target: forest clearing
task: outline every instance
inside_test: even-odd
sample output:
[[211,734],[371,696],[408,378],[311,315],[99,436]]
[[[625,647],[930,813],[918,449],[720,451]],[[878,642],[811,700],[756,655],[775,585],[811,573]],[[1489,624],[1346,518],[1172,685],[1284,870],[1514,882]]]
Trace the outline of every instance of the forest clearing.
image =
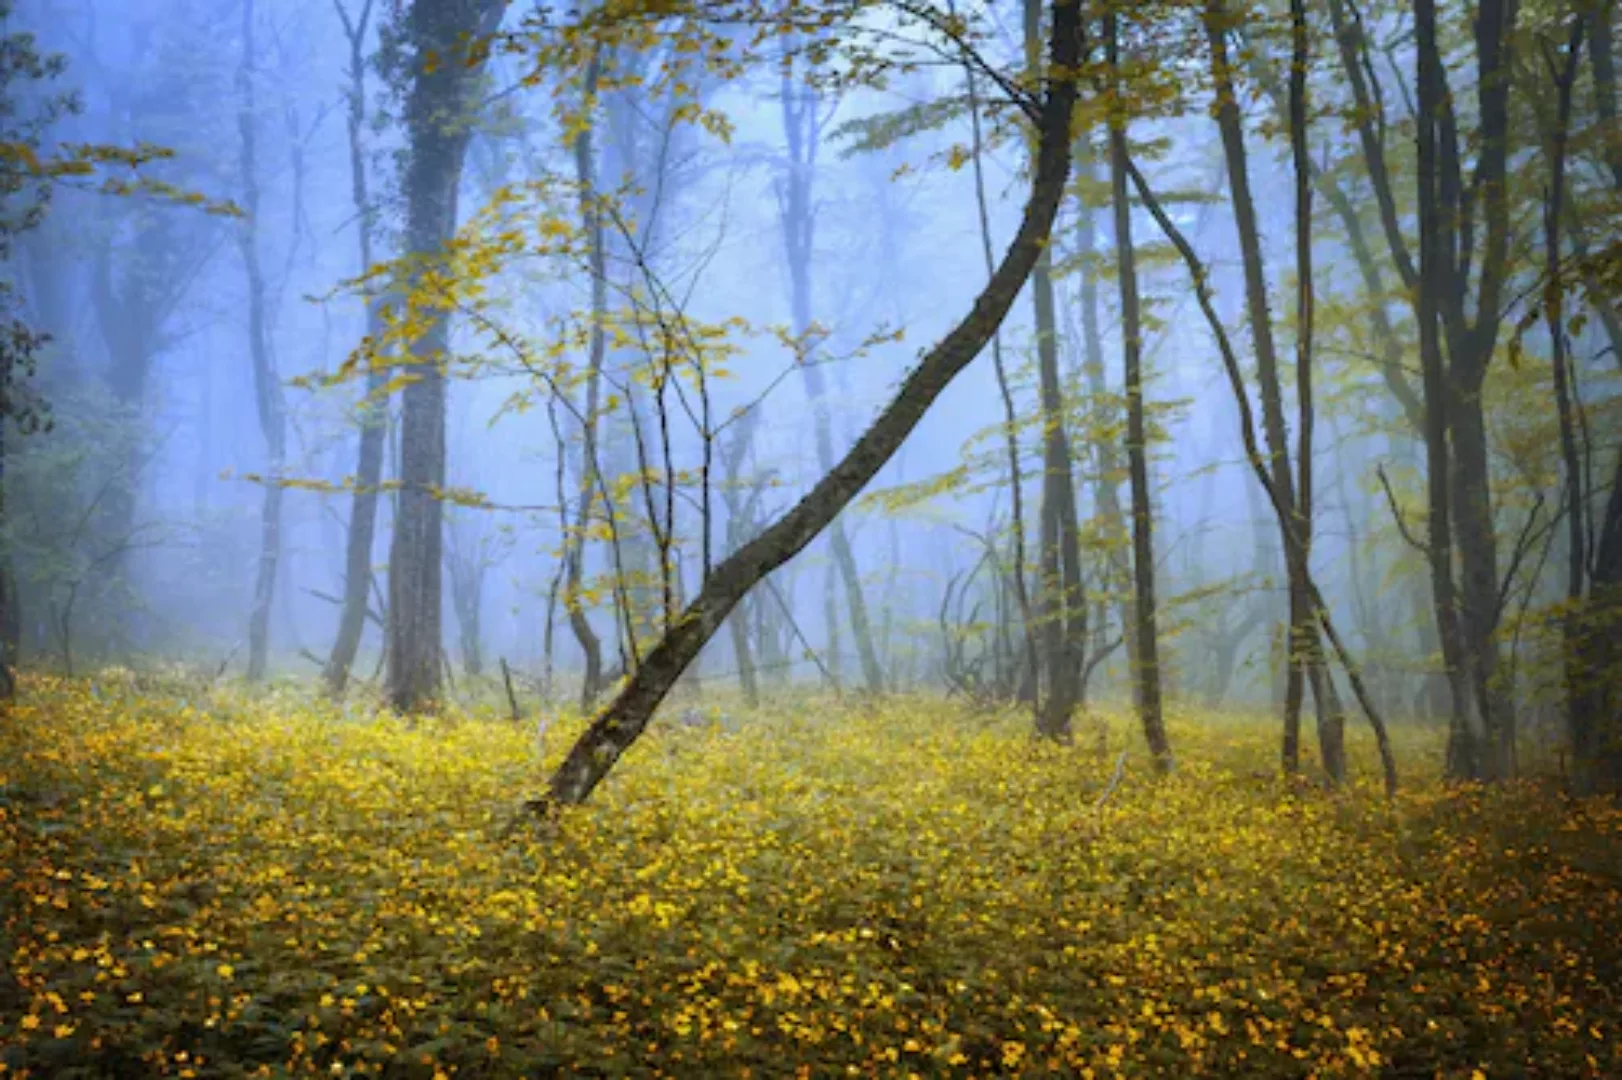
[[338,711],[307,695],[139,687],[118,679],[37,686],[0,739],[0,921],[11,933],[0,989],[0,1061],[9,1075],[750,1076],[1616,1076],[1621,1069],[1622,810],[1531,783],[1456,790],[1439,784],[1442,745],[1432,732],[1401,735],[1412,778],[1393,802],[1382,797],[1370,740],[1350,740],[1357,782],[1339,794],[1284,792],[1271,768],[1273,725],[1245,716],[1170,716],[1183,761],[1175,776],[1157,777],[1134,748],[1115,775],[1131,720],[1110,714],[1106,747],[1035,742],[1017,716],[985,717],[917,698],[868,705],[805,697],[765,707],[732,730],[669,724],[638,746],[612,784],[547,835],[504,833],[516,800],[554,764],[581,723],[562,719],[544,738],[490,710],[415,724]]

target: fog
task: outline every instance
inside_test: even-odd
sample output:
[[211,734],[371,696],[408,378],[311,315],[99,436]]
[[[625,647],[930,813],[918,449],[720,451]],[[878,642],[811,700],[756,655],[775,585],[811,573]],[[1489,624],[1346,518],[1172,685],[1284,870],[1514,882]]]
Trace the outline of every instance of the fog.
[[[13,253],[12,270],[31,320],[51,335],[36,375],[55,427],[10,445],[8,512],[22,599],[21,662],[57,671],[177,661],[235,674],[246,668],[266,483],[286,483],[268,636],[271,675],[313,680],[331,653],[343,593],[368,317],[357,233],[368,224],[378,261],[406,254],[404,72],[382,70],[378,32],[400,16],[386,5],[366,12],[360,151],[374,205],[357,212],[349,127],[351,41],[361,1],[256,0],[247,58],[241,4],[184,0],[32,0],[10,17],[67,61],[55,83],[83,105],[49,125],[45,144],[157,145],[173,153],[139,171],[180,191],[242,205],[250,181],[258,193],[251,219],[207,212],[183,201],[64,185]],[[711,563],[793,504],[822,474],[814,416],[825,407],[834,456],[844,453],[922,354],[967,313],[988,278],[976,183],[985,196],[991,249],[999,255],[1016,230],[1027,193],[1027,147],[1006,107],[986,106],[983,174],[965,161],[970,135],[963,66],[938,56],[876,88],[805,91],[803,64],[786,82],[772,63],[691,75],[682,100],[730,121],[730,138],[673,117],[675,91],[650,83],[603,91],[590,125],[598,184],[619,194],[604,256],[608,304],[655,303],[687,328],[743,321],[708,388],[713,444],[708,460],[690,402],[669,394],[661,419],[649,345],[632,334],[608,343],[598,456],[623,535],[584,544],[585,611],[613,670],[629,658],[620,582],[642,651],[654,640],[660,589],[648,514],[675,506],[673,573],[683,602],[705,577],[699,471],[709,468]],[[584,657],[557,598],[567,516],[577,514],[592,266],[578,234],[549,253],[532,244],[462,268],[484,286],[451,315],[442,644],[453,677],[492,677],[499,661],[558,700],[572,697]],[[1288,599],[1277,523],[1244,458],[1235,403],[1185,266],[1141,203],[1131,208],[1146,315],[1144,356],[1164,690],[1170,701],[1208,708],[1266,705],[1282,693],[1278,651]],[[1375,471],[1382,467],[1413,515],[1422,501],[1424,448],[1383,379],[1367,311],[1382,306],[1409,350],[1414,321],[1400,295],[1368,298],[1342,225],[1319,199],[1315,278],[1319,297],[1314,574],[1381,706],[1395,718],[1433,721],[1438,665],[1424,558],[1401,538]],[[949,691],[944,640],[968,634],[967,656],[989,655],[995,596],[974,535],[1006,537],[1010,512],[1001,391],[988,349],[942,395],[876,479],[842,515],[889,688]],[[1109,651],[1084,688],[1088,701],[1129,700],[1127,649],[1118,647],[1126,582],[1098,497],[1107,484],[1126,500],[1124,473],[1099,480],[1109,445],[1121,453],[1121,317],[1103,137],[1082,158],[1053,232],[1057,328],[1093,653]],[[524,45],[527,10],[514,4],[480,82],[456,199],[464,238],[554,220],[579,231],[575,162],[565,128],[581,95],[578,72],[539,69]],[[1207,268],[1217,310],[1250,365],[1243,267],[1216,125],[1194,106],[1133,121],[1144,167]],[[861,661],[827,532],[754,591],[732,618],[755,620],[765,685],[862,684]],[[1536,498],[1556,495],[1556,461],[1517,405],[1544,407],[1546,361],[1494,367],[1495,519],[1511,617],[1559,595],[1557,529],[1515,547]],[[1290,149],[1278,130],[1284,108],[1258,87],[1246,103],[1251,179],[1281,352],[1291,349],[1296,258]],[[1043,470],[1032,298],[1027,288],[998,332],[1018,413],[1029,560],[1034,569]],[[260,263],[265,346],[285,400],[286,460],[269,457],[256,391],[244,234]],[[1615,453],[1604,404],[1613,377],[1597,320],[1572,334],[1593,459]],[[355,667],[358,682],[379,678],[394,499],[384,492],[372,555],[378,581]],[[1347,125],[1321,122],[1310,147],[1364,215],[1374,210]],[[856,145],[864,122],[944,99],[959,102],[942,121],[874,149]],[[1535,715],[1552,700],[1532,642],[1506,639],[1515,698]],[[747,407],[756,423],[737,481],[755,497],[749,522],[719,488],[728,441]],[[739,658],[719,633],[686,677],[706,689],[736,686]],[[1019,64],[1013,12],[992,11],[982,50],[993,67]],[[811,239],[799,312],[789,231],[797,212]],[[1350,107],[1328,59],[1313,86],[1328,108]],[[394,395],[383,477],[398,476],[400,394]],[[813,115],[789,146],[783,95]],[[1104,395],[1084,374],[1089,343],[1103,363]],[[255,141],[255,176],[243,175],[243,133]],[[1527,291],[1537,274],[1530,256],[1512,283]],[[653,477],[638,484],[638,431]],[[1406,384],[1419,385],[1418,359],[1405,352]],[[824,406],[810,396],[811,372],[827,384]],[[658,71],[659,50],[630,62]],[[942,615],[949,583],[964,596]],[[1548,353],[1534,328],[1525,348]]]

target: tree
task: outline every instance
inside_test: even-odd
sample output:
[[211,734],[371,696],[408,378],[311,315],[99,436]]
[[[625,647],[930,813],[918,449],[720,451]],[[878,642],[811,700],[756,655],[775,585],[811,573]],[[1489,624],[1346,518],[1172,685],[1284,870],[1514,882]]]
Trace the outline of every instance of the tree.
[[1162,713],[1153,535],[1153,509],[1147,469],[1148,451],[1141,364],[1142,324],[1127,172],[1128,150],[1126,119],[1120,110],[1121,88],[1118,15],[1112,7],[1105,15],[1105,55],[1116,105],[1109,118],[1110,177],[1119,291],[1121,300],[1123,376],[1127,405],[1127,450],[1130,486],[1133,587],[1132,620],[1122,629],[1132,637],[1130,653],[1135,696],[1145,737],[1158,769],[1170,769],[1173,760]]
[[[446,368],[450,343],[448,312],[429,311],[400,366],[409,368],[411,380],[402,392],[399,510],[390,551],[387,641],[387,696],[393,708],[407,713],[430,706],[439,695],[442,659],[443,507],[440,500],[446,478]],[[471,114],[487,42],[504,16],[507,0],[413,0],[397,29],[400,68],[407,82],[403,116],[409,142],[403,185],[406,213],[406,246],[422,274],[456,232],[458,189],[471,130]]]
[[940,342],[921,357],[893,397],[846,454],[800,501],[753,539],[719,563],[673,625],[666,630],[606,710],[596,717],[552,777],[548,793],[525,804],[534,813],[584,801],[645,729],[659,703],[743,596],[771,572],[805,548],[884,466],[950,382],[980,353],[1000,325],[1045,249],[1071,167],[1070,122],[1077,99],[1077,78],[1083,36],[1080,4],[1074,0],[1053,0],[1050,17],[1047,78],[1039,100],[1024,103],[1039,132],[1030,191],[1020,226],[1003,259],[968,314]]
[[[372,564],[388,417],[387,366],[374,358],[368,367],[368,375],[359,408],[359,431],[356,472],[346,535],[343,596],[337,635],[322,674],[328,694],[336,699],[345,691],[363,634],[374,577]],[[352,17],[340,0],[333,0],[349,47],[348,87],[346,94],[346,115],[352,203],[356,214],[357,240],[362,273],[372,268],[375,253],[376,209],[372,203],[364,149],[366,66],[364,43],[372,8],[372,0],[364,0],[360,12]],[[375,343],[383,332],[381,297],[367,296],[367,333]]]
[[[1059,368],[1051,251],[1045,246],[1032,270],[1030,284],[1035,324],[1043,455],[1042,498],[1039,520],[1039,583],[1037,618],[1046,690],[1039,703],[1036,727],[1039,734],[1064,742],[1071,739],[1071,718],[1080,697],[1086,642],[1086,599],[1081,578],[1077,504]],[[1024,38],[1027,66],[1033,76],[1041,69],[1041,0],[1024,0]],[[1032,161],[1040,154],[1040,146],[1033,142]]]
[[[40,53],[31,34],[6,31],[0,39],[0,264],[9,264],[16,239],[39,225],[46,212],[50,192],[43,171],[33,168],[43,133],[56,116],[75,105],[72,97],[49,93],[42,104],[28,102],[36,84],[49,84],[61,74],[66,62],[59,56]],[[34,373],[37,355],[48,339],[22,318],[13,282],[0,277],[0,530],[7,526],[4,466],[12,430],[25,434],[50,422],[45,404],[32,393],[25,380]],[[21,636],[18,590],[9,550],[0,551],[0,702],[11,700],[17,690],[14,672]],[[12,7],[10,0],[0,0],[0,26],[6,26]]]
[[270,615],[280,560],[284,491],[282,483],[286,449],[286,423],[283,391],[272,359],[265,278],[259,249],[260,197],[257,156],[255,73],[255,0],[245,0],[242,7],[242,54],[237,74],[239,149],[239,175],[243,216],[238,223],[237,240],[246,275],[249,350],[259,423],[266,446],[267,463],[261,519],[261,546],[257,565],[249,624],[247,676],[252,681],[264,677],[268,660]]
[[[781,76],[780,102],[788,155],[777,192],[789,279],[793,335],[799,344],[799,361],[812,410],[818,468],[826,474],[834,465],[832,423],[825,378],[812,342],[812,278],[816,217],[813,198],[816,161],[826,116],[821,115],[822,100],[814,88],[795,82],[793,64],[785,64]],[[829,530],[834,567],[844,588],[853,635],[868,692],[877,695],[884,691],[884,679],[875,647],[857,562],[841,518],[834,518]],[[832,639],[837,634],[838,612],[833,600],[833,577],[829,578],[828,630]],[[830,648],[830,662],[837,664],[837,648]]]

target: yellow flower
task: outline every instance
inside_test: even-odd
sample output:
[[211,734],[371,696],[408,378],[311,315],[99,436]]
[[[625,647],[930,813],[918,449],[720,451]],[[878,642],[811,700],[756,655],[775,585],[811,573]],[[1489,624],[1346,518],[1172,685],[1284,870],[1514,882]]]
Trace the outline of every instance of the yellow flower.
[[227,980],[232,980],[234,973],[234,967],[229,964],[223,963],[217,966],[216,971],[220,978]]
[[21,1021],[21,1027],[25,1030],[36,1030],[40,1025],[40,1019],[38,1015],[32,1014],[28,1014],[23,1017]]

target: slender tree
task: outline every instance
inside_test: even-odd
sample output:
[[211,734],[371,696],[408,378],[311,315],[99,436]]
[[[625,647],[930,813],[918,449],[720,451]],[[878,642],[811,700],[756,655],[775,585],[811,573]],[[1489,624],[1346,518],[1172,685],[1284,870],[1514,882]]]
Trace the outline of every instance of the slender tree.
[[[372,356],[360,405],[356,471],[345,543],[344,588],[337,635],[322,675],[330,696],[343,695],[362,639],[374,577],[373,560],[389,407],[387,394],[388,368],[380,356]],[[362,273],[372,267],[376,253],[376,210],[372,203],[364,142],[367,65],[364,44],[372,10],[372,0],[364,0],[358,13],[352,17],[342,0],[333,0],[348,44],[346,111],[351,203],[356,216],[356,235]],[[376,349],[382,334],[382,297],[369,294],[366,309],[367,332]]]
[[238,95],[239,171],[242,217],[237,228],[237,242],[246,274],[249,349],[258,418],[267,456],[261,512],[261,538],[249,620],[247,677],[253,681],[264,677],[268,661],[270,618],[280,560],[286,438],[285,400],[271,350],[266,283],[260,255],[259,217],[261,204],[257,160],[258,151],[255,82],[255,0],[243,0],[241,29],[242,51],[236,78]]
[[[1072,715],[1080,699],[1087,629],[1086,599],[1081,578],[1078,518],[1071,454],[1058,361],[1058,345],[1051,252],[1045,245],[1032,271],[1030,284],[1035,325],[1043,456],[1042,497],[1039,524],[1040,589],[1037,613],[1045,687],[1035,723],[1038,734],[1062,741],[1070,741]],[[1040,0],[1024,0],[1024,32],[1027,66],[1033,73],[1040,69],[1042,5]],[[1032,159],[1040,153],[1040,146],[1033,142]]]
[[1118,15],[1112,6],[1106,13],[1104,23],[1106,58],[1116,103],[1110,117],[1109,135],[1111,194],[1114,224],[1118,285],[1121,300],[1123,376],[1127,408],[1127,448],[1131,503],[1133,618],[1126,628],[1134,640],[1130,653],[1135,696],[1145,737],[1158,769],[1170,770],[1173,759],[1162,710],[1153,536],[1153,508],[1148,476],[1148,452],[1142,374],[1142,321],[1127,175],[1128,141],[1126,117],[1122,109]]
[[[812,276],[816,219],[813,201],[815,169],[824,120],[820,95],[810,86],[796,84],[792,64],[783,65],[780,99],[788,156],[778,193],[781,223],[790,281],[792,332],[802,344],[801,370],[812,408],[817,462],[822,473],[831,470],[835,462],[830,409],[824,375],[812,342]],[[833,600],[835,577],[843,583],[853,637],[868,693],[879,694],[884,691],[884,678],[875,650],[867,606],[856,559],[842,520],[836,517],[828,531],[833,562],[828,580],[829,634],[837,641],[838,626],[837,607]],[[829,664],[837,664],[838,648],[830,647]]]

